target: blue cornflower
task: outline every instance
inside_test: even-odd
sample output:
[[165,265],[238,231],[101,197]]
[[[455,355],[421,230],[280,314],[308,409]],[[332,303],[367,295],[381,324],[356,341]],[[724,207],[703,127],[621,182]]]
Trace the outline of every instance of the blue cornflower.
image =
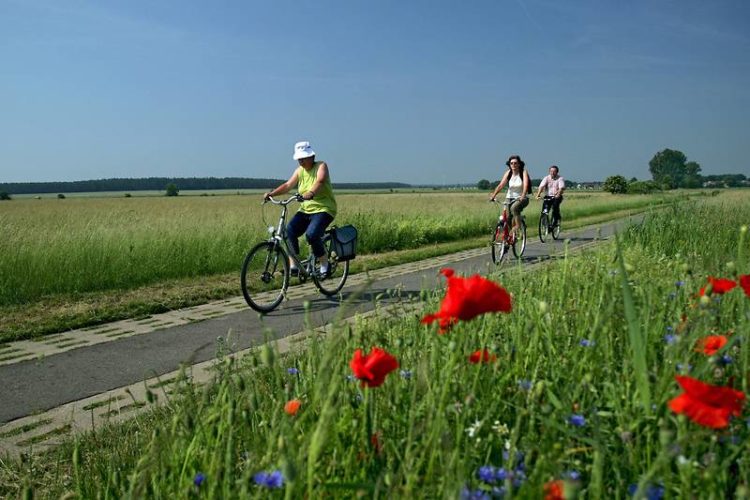
[[280,470],[277,470],[270,473],[264,472],[259,472],[255,474],[253,479],[257,485],[266,487],[270,489],[275,489],[283,487],[284,478]]
[[[649,500],[660,500],[663,498],[665,490],[663,486],[659,485],[653,485],[649,484],[645,489],[645,497]],[[629,494],[632,496],[635,494],[638,488],[637,484],[631,484],[628,489]]]
[[675,281],[675,286],[679,288],[680,287],[684,286],[684,281],[680,280],[676,282]]
[[495,467],[490,465],[486,465],[479,468],[477,472],[477,477],[482,481],[486,483],[491,484],[496,481],[496,472]]
[[400,376],[405,379],[407,380],[411,379],[412,376],[412,372],[409,370],[401,370],[400,372]]
[[508,472],[503,468],[497,468],[495,472],[495,480],[499,482],[504,482],[509,476]]
[[507,492],[507,490],[505,486],[502,486],[498,487],[493,487],[492,489],[492,493],[495,498],[502,498],[506,496]]
[[669,344],[673,344],[677,339],[678,338],[674,335],[672,334],[668,334],[664,336],[664,339],[665,343]]
[[586,339],[582,339],[579,343],[580,346],[585,347],[590,347],[594,345],[595,345],[595,341]]
[[203,482],[205,481],[206,477],[204,473],[200,472],[199,472],[195,475],[193,483],[194,482],[195,487],[200,487]]
[[531,380],[522,379],[518,381],[518,384],[521,389],[525,391],[529,391],[532,387],[533,384]]
[[689,372],[692,370],[693,366],[692,364],[687,364],[678,363],[676,366],[677,371],[682,372]]
[[577,414],[572,414],[568,419],[568,423],[577,427],[581,427],[585,426],[586,422],[585,418],[583,415]]
[[564,477],[572,481],[578,481],[581,477],[581,473],[575,470],[571,470],[564,473],[563,476]]
[[[515,463],[517,464],[521,464],[524,462],[525,458],[524,453],[519,450],[517,450],[515,454]],[[505,449],[502,453],[503,460],[507,462],[510,457],[510,453],[506,450]]]
[[733,358],[728,355],[724,354],[719,358],[717,360],[717,364],[724,366],[731,364],[733,362]]
[[295,375],[299,374],[299,370],[298,369],[294,367],[289,367],[291,368],[287,368],[287,373],[291,375]]
[[461,492],[460,498],[463,500],[490,500],[490,495],[486,491],[479,489],[474,490],[470,490],[465,486]]
[[671,332],[675,329],[670,325],[669,324],[666,328],[667,333],[668,332]]
[[522,469],[518,469],[513,473],[512,478],[512,483],[515,488],[519,487],[525,482],[527,478],[525,473]]

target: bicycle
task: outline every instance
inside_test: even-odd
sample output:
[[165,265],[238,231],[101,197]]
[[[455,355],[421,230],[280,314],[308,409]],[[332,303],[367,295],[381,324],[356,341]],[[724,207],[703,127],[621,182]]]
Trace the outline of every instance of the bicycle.
[[[525,251],[526,245],[526,225],[525,218],[522,213],[518,234],[512,235],[512,216],[509,215],[508,207],[516,199],[510,199],[502,203],[503,210],[494,229],[491,243],[493,264],[499,265],[504,257],[508,252],[508,248],[512,248],[515,258],[520,259]],[[493,200],[492,201],[499,204],[500,202]]]
[[328,257],[328,272],[322,275],[318,261],[312,254],[302,261],[292,248],[286,236],[286,220],[289,203],[302,201],[301,195],[297,194],[284,201],[278,201],[270,198],[266,201],[282,207],[278,225],[268,227],[270,238],[257,244],[248,252],[243,264],[241,274],[241,288],[245,299],[249,306],[260,313],[269,313],[279,306],[286,294],[291,275],[289,257],[296,264],[299,271],[298,278],[303,284],[309,277],[321,293],[327,296],[333,296],[343,288],[349,273],[349,261],[338,260],[333,243],[335,226],[329,227],[322,240]]
[[561,220],[553,220],[554,218],[550,216],[550,214],[554,197],[550,196],[544,196],[542,210],[539,221],[539,237],[541,242],[544,243],[548,235],[551,234],[554,240],[558,240],[561,228],[560,225]]

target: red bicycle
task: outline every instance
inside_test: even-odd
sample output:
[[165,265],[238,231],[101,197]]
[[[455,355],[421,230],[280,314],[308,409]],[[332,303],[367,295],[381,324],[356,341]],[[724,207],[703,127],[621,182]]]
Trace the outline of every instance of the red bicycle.
[[[526,225],[524,216],[522,214],[519,226],[514,235],[512,228],[512,217],[509,212],[508,207],[517,199],[507,199],[502,203],[503,207],[502,212],[494,229],[491,242],[493,263],[499,265],[511,247],[514,255],[519,260],[522,256],[526,247]],[[492,200],[496,203],[501,203],[494,200]]]

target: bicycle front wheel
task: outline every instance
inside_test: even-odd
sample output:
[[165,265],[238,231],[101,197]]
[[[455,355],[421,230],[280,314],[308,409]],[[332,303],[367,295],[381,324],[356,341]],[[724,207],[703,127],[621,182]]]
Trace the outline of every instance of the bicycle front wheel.
[[545,242],[549,232],[548,216],[546,213],[542,213],[539,220],[539,238],[542,243]]
[[252,309],[265,314],[275,309],[282,301],[289,282],[290,273],[288,259],[285,250],[276,242],[266,241],[258,244],[250,250],[245,259],[241,273],[241,287],[245,300]]
[[327,253],[329,266],[328,271],[325,275],[321,274],[319,265],[316,261],[315,270],[313,274],[313,281],[320,292],[327,296],[331,296],[337,294],[343,287],[347,279],[349,272],[349,261],[340,261],[335,251],[330,233],[323,238],[325,248]]
[[560,235],[561,227],[561,222],[559,219],[555,224],[552,230],[552,235],[555,240],[559,239]]
[[494,230],[491,244],[492,250],[492,259],[494,264],[499,265],[507,252],[508,248],[506,241],[505,243],[503,225],[498,223]]
[[516,234],[516,238],[514,241],[512,246],[514,255],[516,258],[520,259],[525,251],[526,245],[526,226],[525,221],[521,221],[521,224]]

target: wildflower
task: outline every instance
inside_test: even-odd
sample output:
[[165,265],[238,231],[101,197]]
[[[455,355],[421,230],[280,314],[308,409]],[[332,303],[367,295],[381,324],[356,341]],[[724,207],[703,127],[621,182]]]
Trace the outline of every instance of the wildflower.
[[594,344],[595,346],[595,341],[586,339],[582,339],[579,343],[580,346],[585,347],[592,347]]
[[253,479],[256,484],[270,489],[277,489],[282,487],[284,482],[283,476],[280,470],[277,470],[270,473],[264,472],[259,472],[254,475]]
[[474,438],[477,433],[481,427],[482,425],[482,421],[478,419],[475,423],[467,428],[466,431],[469,437],[470,438]]
[[560,480],[553,480],[555,481],[550,481],[544,484],[543,490],[544,496],[544,500],[564,500],[564,481]]
[[297,399],[292,399],[285,404],[284,410],[288,415],[295,416],[298,412],[301,406],[301,401]]
[[501,467],[495,470],[495,481],[499,482],[503,482],[507,480],[510,475],[505,469]]
[[669,345],[674,343],[677,339],[678,338],[674,335],[672,334],[668,334],[664,336],[664,339],[665,343]]
[[748,275],[741,275],[739,278],[739,283],[744,292],[747,297],[750,297],[750,274],[746,274]]
[[680,372],[688,372],[692,371],[694,365],[690,364],[685,364],[679,363],[677,364],[676,365],[676,370]]
[[583,415],[577,414],[572,414],[568,419],[568,423],[577,427],[581,427],[585,426],[586,422],[585,418]]
[[477,477],[482,481],[488,484],[493,484],[496,480],[496,468],[490,465],[486,465],[479,468],[477,472]]
[[679,288],[680,287],[684,286],[685,282],[681,280],[679,280],[675,282],[675,286]]
[[710,356],[716,354],[728,341],[727,337],[723,335],[712,335],[703,338],[699,340],[696,346],[696,351],[701,352],[705,354]]
[[378,387],[383,383],[387,374],[399,367],[398,361],[392,355],[377,347],[373,347],[368,355],[363,355],[361,348],[356,350],[353,358],[350,362],[350,366],[355,376],[362,381],[362,385],[370,387]]
[[709,285],[701,288],[699,292],[699,296],[705,296],[708,286],[710,286],[711,293],[719,294],[723,294],[732,290],[732,289],[738,285],[735,281],[723,278],[715,278],[709,275],[708,279]]
[[724,354],[717,360],[717,364],[724,366],[731,364],[733,362],[733,358],[731,356]]
[[563,476],[572,481],[576,481],[580,480],[581,476],[580,472],[579,472],[575,470],[571,470],[564,473]]
[[527,391],[531,390],[531,389],[533,385],[532,381],[524,379],[522,379],[517,382],[519,386],[522,390]]
[[490,500],[490,495],[486,491],[479,489],[474,490],[470,490],[465,486],[461,493],[460,498],[463,500]]
[[512,307],[510,294],[503,288],[495,283],[476,274],[468,278],[456,277],[452,269],[444,269],[440,272],[447,278],[447,289],[439,311],[435,314],[430,314],[423,317],[421,323],[428,324],[439,320],[439,333],[446,333],[451,326],[459,321],[468,321],[479,315],[491,312],[510,312]]
[[497,360],[497,356],[491,353],[486,349],[474,351],[469,357],[469,362],[473,364],[484,363],[488,363],[493,362]]
[[492,429],[494,431],[499,435],[501,436],[509,434],[509,429],[507,425],[502,423],[501,422],[496,420],[493,424]]
[[[661,500],[664,496],[665,490],[663,486],[659,485],[654,485],[648,484],[645,489],[644,495],[647,500]],[[628,489],[629,495],[634,496],[638,489],[638,484],[631,484]]]
[[291,375],[295,375],[299,374],[299,370],[298,369],[294,367],[289,367],[291,368],[287,368],[287,373]]
[[198,472],[195,476],[193,482],[196,487],[200,487],[204,482],[206,478],[205,474],[201,472]]
[[742,406],[745,399],[745,394],[729,387],[709,385],[687,376],[675,376],[676,380],[685,392],[668,402],[669,406],[672,411],[679,414],[684,414],[692,421],[703,426],[717,429],[727,427],[729,423],[730,416],[740,416]]
[[400,376],[405,379],[407,380],[411,379],[412,376],[412,372],[409,370],[401,370],[400,372]]

